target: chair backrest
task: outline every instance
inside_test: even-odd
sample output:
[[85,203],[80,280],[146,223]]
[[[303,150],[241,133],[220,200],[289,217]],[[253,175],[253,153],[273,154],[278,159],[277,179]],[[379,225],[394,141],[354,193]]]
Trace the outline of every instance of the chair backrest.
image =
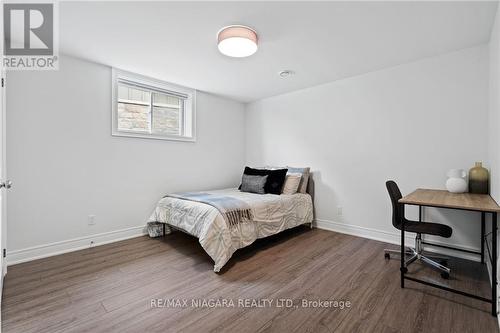
[[394,181],[390,180],[386,182],[386,187],[388,191],[391,201],[393,210],[392,223],[395,228],[400,229],[402,225],[404,217],[404,206],[397,201],[402,198],[402,195],[397,184]]

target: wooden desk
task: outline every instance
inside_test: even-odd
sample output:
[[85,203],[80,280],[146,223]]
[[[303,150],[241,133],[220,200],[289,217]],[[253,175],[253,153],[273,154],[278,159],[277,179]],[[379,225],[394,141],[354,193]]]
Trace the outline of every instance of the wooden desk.
[[406,205],[415,205],[419,207],[419,221],[422,221],[422,207],[432,207],[463,210],[481,212],[481,250],[480,252],[461,249],[428,242],[421,242],[426,245],[441,247],[476,254],[481,256],[481,263],[484,263],[485,243],[487,244],[485,234],[485,216],[487,213],[491,214],[492,232],[492,247],[491,251],[488,250],[491,263],[491,278],[492,284],[491,299],[489,299],[465,292],[411,277],[405,275],[404,264],[404,222],[401,231],[401,247],[402,251],[401,270],[401,287],[404,288],[404,279],[410,280],[480,300],[491,303],[493,316],[497,316],[497,228],[497,213],[500,212],[500,207],[490,195],[465,193],[458,194],[449,192],[445,190],[425,189],[418,189],[399,200],[399,203]]
[[445,190],[423,189],[418,189],[399,200],[400,203],[412,205],[447,208],[484,212],[500,212],[500,207],[491,196],[486,194],[459,193],[451,193]]

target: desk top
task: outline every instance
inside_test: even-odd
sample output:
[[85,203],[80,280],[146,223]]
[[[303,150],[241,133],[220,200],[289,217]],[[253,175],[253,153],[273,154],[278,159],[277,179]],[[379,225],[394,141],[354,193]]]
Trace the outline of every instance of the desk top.
[[490,195],[484,194],[460,193],[451,193],[445,190],[422,189],[418,189],[399,200],[400,203],[415,205],[460,209],[487,212],[500,212],[500,207]]

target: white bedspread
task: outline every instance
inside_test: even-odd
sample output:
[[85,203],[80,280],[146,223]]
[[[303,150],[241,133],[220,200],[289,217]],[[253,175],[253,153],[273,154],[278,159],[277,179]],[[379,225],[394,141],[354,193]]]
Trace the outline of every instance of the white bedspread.
[[[159,222],[179,228],[198,238],[201,245],[215,262],[214,271],[218,272],[227,262],[236,250],[247,246],[259,238],[263,238],[302,224],[311,223],[313,219],[313,209],[311,195],[298,193],[291,195],[256,194],[241,192],[237,189],[224,189],[226,190],[208,191],[203,192],[235,197],[248,203],[252,209],[253,221],[249,222],[244,222],[230,228],[216,208],[207,204],[169,197],[162,198],[158,203],[148,222]],[[167,228],[168,234],[171,229]]]

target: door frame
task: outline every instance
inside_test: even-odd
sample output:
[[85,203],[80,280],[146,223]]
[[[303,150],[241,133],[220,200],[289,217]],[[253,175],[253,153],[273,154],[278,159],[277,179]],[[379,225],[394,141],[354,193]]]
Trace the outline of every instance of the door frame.
[[[0,76],[1,80],[0,91],[0,127],[0,141],[0,182],[5,182],[7,174],[6,167],[6,87],[7,83],[6,74],[6,70],[3,65],[4,57],[3,53],[4,43],[4,37],[3,24],[0,24]],[[7,242],[7,215],[6,211],[7,207],[6,201],[7,192],[4,188],[0,188],[0,270],[0,307],[1,309],[4,280],[4,277],[7,273],[6,246]],[[3,3],[0,3],[0,17],[3,17]]]
[[[6,178],[6,72],[4,68],[0,68],[1,84],[0,90],[1,98],[0,112],[1,122],[1,134],[0,141],[1,139],[0,156],[0,180],[3,182]],[[0,203],[1,205],[0,210],[1,214],[0,219],[0,263],[1,267],[0,286],[0,306],[2,301],[3,281],[7,271],[6,250],[6,234],[7,230],[6,221],[7,216],[6,212],[7,206],[6,201],[7,192],[4,188],[0,188]]]
[[[1,129],[1,148],[0,161],[1,165],[0,167],[1,171],[0,178],[2,182],[7,182],[6,145],[6,139],[7,135],[6,130],[7,128],[6,121],[6,71],[3,67],[1,70],[2,86],[2,104],[0,112],[2,128]],[[3,287],[3,279],[7,272],[6,248],[7,240],[7,188],[3,187],[0,191],[4,191],[1,194],[1,205],[2,203],[0,221],[0,238],[1,236],[0,245],[0,257],[1,269],[2,271],[0,288]],[[1,289],[0,291],[0,298],[1,296]],[[1,297],[0,302],[1,304]]]

